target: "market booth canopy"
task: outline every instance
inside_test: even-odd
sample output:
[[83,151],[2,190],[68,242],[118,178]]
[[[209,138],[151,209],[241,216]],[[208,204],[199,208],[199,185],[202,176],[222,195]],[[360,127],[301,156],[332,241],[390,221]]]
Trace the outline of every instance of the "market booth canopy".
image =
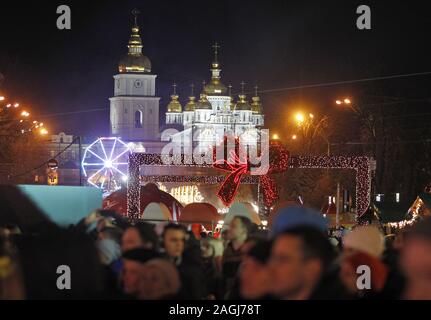
[[157,223],[161,221],[172,221],[172,217],[170,212],[168,208],[165,204],[152,202],[147,205],[143,213],[142,218],[144,220],[155,221],[153,222]]
[[179,220],[180,222],[184,222],[197,223],[203,224],[206,229],[211,229],[216,226],[218,221],[223,219],[218,213],[215,207],[208,203],[190,203],[181,210],[181,214]]
[[[168,193],[158,189],[157,185],[148,182],[145,186],[141,186],[140,197],[140,204],[141,210],[144,210],[148,204],[153,202],[165,204],[168,209],[172,212],[174,211],[174,208],[181,210],[182,206],[180,202],[176,200],[173,196]],[[113,210],[125,216],[127,215],[127,188],[123,188],[119,190],[114,192],[104,199],[103,204],[103,208],[106,209]]]
[[254,223],[260,226],[261,222],[261,221],[256,211],[253,207],[251,203],[245,202],[235,202],[229,209],[229,211],[226,215],[224,219],[224,226],[228,225],[235,216],[241,216],[245,217],[249,219]]

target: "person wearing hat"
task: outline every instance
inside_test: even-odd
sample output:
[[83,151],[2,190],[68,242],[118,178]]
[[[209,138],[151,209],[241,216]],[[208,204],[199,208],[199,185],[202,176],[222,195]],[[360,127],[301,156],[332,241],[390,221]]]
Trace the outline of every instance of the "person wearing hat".
[[328,229],[328,220],[316,211],[310,208],[304,206],[296,205],[290,205],[280,209],[277,213],[273,221],[270,232],[272,237],[275,237],[286,229],[291,228],[298,226],[309,226],[326,233]]
[[343,247],[345,252],[353,252],[360,251],[368,254],[374,257],[379,259],[382,255],[384,251],[385,247],[384,242],[384,238],[382,234],[377,227],[373,226],[358,226],[350,232],[345,235],[343,239]]
[[[404,282],[404,278],[398,269],[398,258],[392,259],[388,259],[388,254],[391,249],[390,245],[385,246],[385,238],[376,226],[359,226],[343,237],[343,254],[340,261],[341,270],[340,277],[342,281],[352,294],[359,298],[368,299],[397,299],[403,290]],[[370,288],[358,288],[357,282],[358,278],[361,274],[357,272],[358,268],[362,266],[367,266],[370,271]]]
[[279,299],[296,300],[345,299],[350,298],[346,290],[339,280],[337,267],[334,263],[334,249],[328,239],[328,221],[316,210],[302,206],[289,206],[281,208],[274,219],[271,229],[271,234],[274,239],[268,264],[268,269],[271,276],[269,288],[272,295]]

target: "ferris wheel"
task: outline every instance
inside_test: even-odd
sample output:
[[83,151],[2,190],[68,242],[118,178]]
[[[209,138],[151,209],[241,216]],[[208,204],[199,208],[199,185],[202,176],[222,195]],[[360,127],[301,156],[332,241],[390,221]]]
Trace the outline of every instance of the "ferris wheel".
[[85,150],[82,161],[82,167],[84,175],[87,179],[88,184],[101,189],[106,193],[110,193],[121,188],[122,183],[127,182],[127,174],[128,156],[131,151],[128,145],[118,138],[114,137],[107,137],[103,138],[99,138],[88,146]]

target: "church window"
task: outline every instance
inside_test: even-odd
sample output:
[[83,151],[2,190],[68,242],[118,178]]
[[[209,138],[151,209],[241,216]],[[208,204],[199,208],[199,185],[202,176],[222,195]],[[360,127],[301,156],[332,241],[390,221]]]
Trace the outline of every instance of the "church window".
[[143,116],[142,111],[138,110],[135,113],[135,128],[142,128]]

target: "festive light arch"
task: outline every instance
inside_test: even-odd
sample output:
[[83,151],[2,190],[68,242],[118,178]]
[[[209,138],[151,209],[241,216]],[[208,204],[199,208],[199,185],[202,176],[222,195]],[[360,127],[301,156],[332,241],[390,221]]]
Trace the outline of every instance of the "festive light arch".
[[[129,157],[129,170],[127,200],[127,212],[129,217],[133,219],[139,218],[140,214],[140,186],[141,182],[166,182],[189,183],[222,184],[225,179],[226,175],[195,176],[193,175],[185,175],[181,176],[171,175],[140,176],[139,168],[143,165],[156,166],[167,166],[163,160],[164,156],[159,154],[154,154],[132,153]],[[356,171],[356,201],[357,217],[362,216],[366,211],[370,203],[371,181],[371,170],[369,157],[321,156],[293,156],[289,158],[289,167],[294,168],[337,169],[348,169]],[[204,167],[212,168],[211,164],[196,164],[191,155],[176,155],[174,160],[175,166],[181,166]],[[259,176],[253,175],[245,175],[241,177],[241,184],[258,184],[258,199],[261,199],[260,194]]]

